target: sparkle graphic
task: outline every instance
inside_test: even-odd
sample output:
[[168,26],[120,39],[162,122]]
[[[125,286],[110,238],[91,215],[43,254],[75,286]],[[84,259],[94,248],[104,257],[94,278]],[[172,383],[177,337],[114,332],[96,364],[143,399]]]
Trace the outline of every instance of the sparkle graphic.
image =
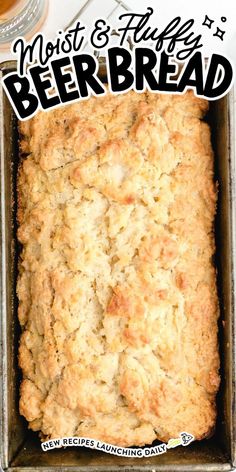
[[214,22],[214,20],[212,20],[206,15],[205,14],[205,18],[202,24],[203,26],[207,26],[210,30],[211,28],[211,27]]
[[217,29],[215,33],[212,35],[220,38],[218,39],[221,39],[223,42],[223,37],[225,33],[225,31],[221,30],[218,26]]

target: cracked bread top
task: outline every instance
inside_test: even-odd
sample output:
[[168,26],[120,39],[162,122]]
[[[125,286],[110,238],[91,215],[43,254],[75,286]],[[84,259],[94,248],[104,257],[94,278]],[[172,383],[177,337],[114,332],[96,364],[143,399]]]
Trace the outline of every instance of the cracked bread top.
[[22,153],[26,155],[20,167],[18,181],[18,238],[22,244],[17,291],[19,299],[19,319],[23,329],[19,351],[19,364],[24,373],[21,387],[20,412],[28,421],[31,429],[41,431],[42,437],[85,436],[124,446],[150,444],[157,438],[166,441],[185,430],[199,439],[208,436],[215,424],[215,396],[219,385],[217,331],[218,307],[215,274],[212,258],[215,251],[213,225],[216,203],[216,186],[213,179],[213,156],[208,125],[202,119],[208,108],[207,100],[196,98],[191,91],[181,96],[129,92],[122,95],[94,98],[47,112],[40,112],[32,119],[20,124]]

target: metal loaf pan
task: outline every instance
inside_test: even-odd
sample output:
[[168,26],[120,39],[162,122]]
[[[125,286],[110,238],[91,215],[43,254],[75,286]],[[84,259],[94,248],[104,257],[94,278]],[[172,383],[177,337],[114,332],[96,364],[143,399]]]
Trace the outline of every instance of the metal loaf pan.
[[[219,338],[221,357],[221,373],[222,381],[217,401],[218,405],[218,418],[215,433],[210,439],[194,443],[187,447],[180,447],[170,450],[165,454],[155,457],[141,459],[118,457],[87,449],[76,448],[58,449],[47,452],[41,450],[38,434],[28,431],[26,422],[18,413],[18,394],[20,374],[17,364],[17,354],[20,329],[17,318],[17,301],[15,292],[18,248],[16,238],[16,176],[19,159],[18,145],[17,122],[12,109],[2,89],[0,95],[1,119],[1,235],[2,270],[1,289],[2,293],[1,312],[1,338],[0,342],[1,352],[0,356],[2,380],[0,386],[1,428],[1,457],[3,469],[11,472],[50,471],[93,472],[102,471],[149,472],[232,471],[236,465],[235,373],[235,323],[234,300],[235,264],[235,181],[233,99],[232,91],[225,97],[210,104],[210,109],[207,119],[211,125],[213,146],[215,151],[216,165],[215,171],[219,186],[218,214],[216,220],[216,228],[218,283],[221,308],[221,317],[219,321]],[[0,67],[0,78],[16,68],[16,62],[4,62]]]

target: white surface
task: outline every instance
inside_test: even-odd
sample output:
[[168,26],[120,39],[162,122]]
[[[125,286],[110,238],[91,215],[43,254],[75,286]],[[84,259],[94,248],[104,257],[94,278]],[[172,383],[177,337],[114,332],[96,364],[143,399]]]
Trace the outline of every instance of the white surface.
[[[214,0],[198,0],[193,2],[184,0],[163,0],[159,2],[156,0],[123,0],[133,11],[145,11],[148,6],[155,8],[155,16],[152,23],[160,28],[165,26],[168,22],[176,16],[180,16],[184,20],[191,18],[195,18],[195,28],[196,34],[202,33],[206,53],[214,50],[214,52],[223,52],[233,59],[236,65],[236,43],[235,0],[225,0],[221,2]],[[58,29],[64,29],[86,1],[84,0],[49,0],[49,13],[46,21],[42,29],[48,38],[53,39]],[[93,0],[92,4],[83,15],[83,20],[90,25],[98,15],[107,16],[108,11],[111,11],[114,6],[114,0]],[[224,41],[212,36],[217,26],[226,30]],[[206,13],[214,21],[211,30],[202,25]],[[0,53],[0,62],[12,58],[10,52]],[[222,15],[227,18],[226,24],[221,22]]]
[[[235,11],[236,7],[235,0],[225,0],[222,2],[215,0],[199,0],[195,1],[177,0],[122,0],[134,11],[146,11],[147,6],[152,6],[155,10],[155,15],[153,19],[153,24],[159,28],[166,26],[168,22],[176,16],[180,16],[185,21],[191,18],[195,19],[195,24],[194,29],[196,34],[202,33],[205,53],[214,52],[224,53],[232,59],[236,70],[236,32]],[[47,38],[53,39],[58,29],[64,29],[71,21],[80,9],[87,2],[84,0],[49,0],[49,9],[48,16],[43,26],[42,30],[45,34]],[[108,12],[112,11],[114,7],[114,0],[93,0],[91,5],[84,13],[81,18],[86,24],[91,25],[97,16],[108,16]],[[217,26],[226,31],[225,36],[223,41],[213,36]],[[211,30],[201,24],[206,15],[214,21]],[[9,51],[4,53],[0,53],[0,62],[14,58]],[[226,24],[221,22],[222,15],[227,18]],[[235,85],[235,101],[236,99],[236,83]],[[119,8],[119,14],[122,9]]]
[[[158,0],[122,0],[134,11],[140,11],[144,12],[148,6],[152,6],[155,10],[155,16],[152,23],[160,29],[166,26],[170,20],[179,15],[185,21],[191,18],[195,20],[194,34],[202,34],[202,38],[206,55],[213,52],[217,52],[225,54],[232,60],[236,70],[236,32],[235,11],[236,7],[235,0],[224,0],[224,2],[220,2],[216,0],[199,0],[195,1],[177,0],[163,0],[158,2]],[[43,26],[42,30],[45,34],[47,38],[54,39],[56,32],[60,29],[65,29],[80,9],[87,2],[84,0],[49,0],[49,9],[48,16]],[[114,9],[114,0],[93,0],[91,5],[83,14],[81,20],[86,24],[91,26],[97,16],[102,16],[107,17],[109,13]],[[216,30],[216,26],[226,31],[223,42],[212,35]],[[202,24],[206,15],[215,22],[213,24],[210,30]],[[0,53],[0,63],[9,59],[15,59],[9,52]],[[234,116],[236,116],[236,82],[234,85]],[[220,21],[223,16],[227,18],[226,24]],[[111,25],[113,25],[114,14],[110,18]],[[122,12],[120,7],[116,14]],[[236,164],[236,154],[235,157],[235,166]],[[234,139],[235,147],[236,150],[236,144]]]

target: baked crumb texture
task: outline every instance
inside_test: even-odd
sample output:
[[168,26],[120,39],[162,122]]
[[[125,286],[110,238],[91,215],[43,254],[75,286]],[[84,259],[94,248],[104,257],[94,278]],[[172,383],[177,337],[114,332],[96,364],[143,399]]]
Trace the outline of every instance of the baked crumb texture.
[[18,237],[23,246],[19,267],[18,291],[19,303],[19,319],[23,330],[19,351],[19,364],[24,373],[21,387],[20,410],[34,431],[40,431],[43,438],[71,436],[85,436],[124,446],[151,444],[156,438],[165,441],[186,430],[200,440],[211,433],[216,418],[215,397],[219,385],[217,331],[218,308],[215,270],[211,259],[215,251],[213,228],[217,192],[213,179],[213,156],[208,125],[201,120],[208,109],[207,101],[197,98],[190,92],[182,96],[130,92],[119,96],[109,94],[44,113],[40,112],[31,120],[20,124],[22,153],[27,155],[20,166],[18,182]]

